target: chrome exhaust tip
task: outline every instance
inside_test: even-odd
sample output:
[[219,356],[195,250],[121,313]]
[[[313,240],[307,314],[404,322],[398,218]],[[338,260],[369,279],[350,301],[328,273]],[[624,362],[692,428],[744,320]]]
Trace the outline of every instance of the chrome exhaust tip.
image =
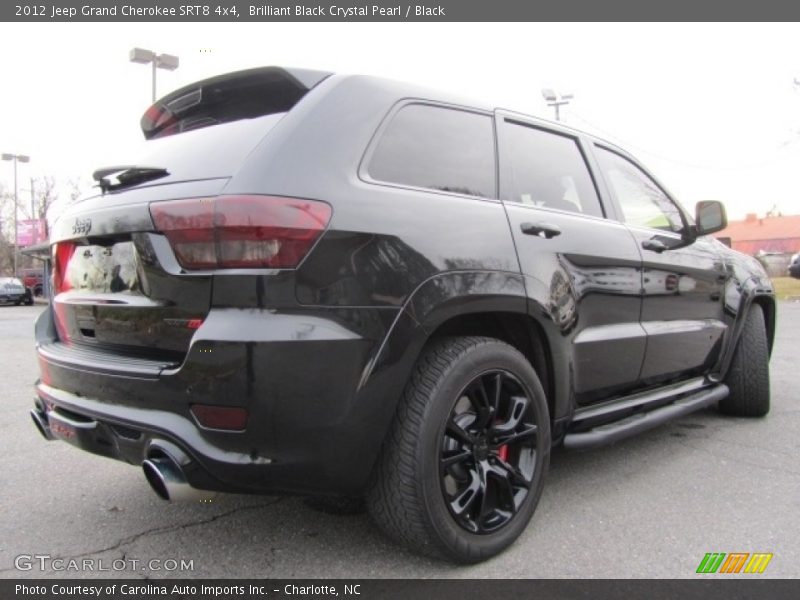
[[45,415],[39,408],[35,408],[30,410],[31,417],[35,426],[44,439],[51,441],[55,439],[51,431]]
[[156,455],[142,462],[143,472],[150,486],[159,497],[166,501],[187,502],[196,502],[213,499],[217,494],[215,492],[193,488],[187,481],[182,468],[175,460],[166,455]]

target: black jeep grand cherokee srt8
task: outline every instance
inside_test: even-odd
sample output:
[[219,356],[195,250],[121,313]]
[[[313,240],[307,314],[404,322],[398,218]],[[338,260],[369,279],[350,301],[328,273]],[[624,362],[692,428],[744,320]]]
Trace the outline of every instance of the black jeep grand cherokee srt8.
[[375,521],[390,535],[419,551],[465,562],[483,560],[509,546],[528,523],[542,491],[552,445],[591,449],[716,403],[724,413],[759,417],[769,411],[768,363],[775,323],[774,289],[759,264],[706,236],[726,225],[720,203],[701,202],[693,220],[646,170],[620,148],[560,125],[387,80],[267,67],[220,76],[181,89],[156,102],[141,119],[148,150],[136,163],[96,171],[101,193],[72,205],[53,226],[53,300],[35,327],[41,374],[33,418],[43,435],[140,466],[158,495],[170,499],[217,491],[365,497]]

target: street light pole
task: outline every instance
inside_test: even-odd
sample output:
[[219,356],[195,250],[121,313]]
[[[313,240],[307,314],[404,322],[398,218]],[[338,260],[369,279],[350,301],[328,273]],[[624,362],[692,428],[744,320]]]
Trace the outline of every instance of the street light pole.
[[17,277],[18,269],[18,194],[17,171],[17,163],[20,162],[25,163],[29,162],[30,157],[25,155],[12,154],[8,153],[2,153],[2,160],[9,161],[13,161],[14,169],[14,245],[13,266],[14,277]]
[[569,100],[573,99],[573,94],[558,94],[551,89],[547,88],[542,90],[542,95],[547,103],[547,105],[553,107],[555,112],[555,120],[560,122],[560,107],[569,104]]
[[156,101],[156,78],[157,76],[156,69],[159,68],[172,71],[178,68],[179,64],[179,57],[167,54],[157,54],[153,51],[140,48],[132,48],[129,53],[129,61],[141,64],[152,64],[152,84],[151,88],[152,94],[152,102]]

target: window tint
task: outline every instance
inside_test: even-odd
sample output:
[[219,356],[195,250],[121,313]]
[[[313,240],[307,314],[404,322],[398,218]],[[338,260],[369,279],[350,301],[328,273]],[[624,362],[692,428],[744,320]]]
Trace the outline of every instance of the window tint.
[[368,169],[369,176],[377,180],[476,196],[495,197],[495,165],[492,117],[469,112],[425,105],[413,104],[404,107],[395,115],[383,134],[373,154]]
[[622,211],[625,222],[632,225],[674,231],[683,229],[683,222],[678,208],[655,183],[650,177],[628,160],[610,151],[597,146],[597,156],[601,167]]
[[510,168],[510,200],[530,205],[598,216],[603,216],[597,193],[582,154],[575,140],[569,137],[511,122],[505,122],[501,150],[505,162]]

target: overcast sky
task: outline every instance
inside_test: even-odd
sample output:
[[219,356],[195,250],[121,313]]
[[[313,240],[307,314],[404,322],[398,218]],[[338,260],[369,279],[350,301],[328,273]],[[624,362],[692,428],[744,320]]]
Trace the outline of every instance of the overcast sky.
[[[180,56],[179,70],[158,72],[159,96],[198,79],[228,71],[264,65],[279,65],[386,76],[444,89],[495,105],[552,119],[540,93],[545,86],[575,95],[563,114],[565,122],[619,144],[641,159],[687,208],[703,198],[724,200],[731,218],[742,218],[746,212],[765,213],[775,205],[785,214],[800,214],[800,88],[792,83],[800,74],[800,24],[382,24],[376,23],[100,24],[65,23],[5,24],[0,24],[2,91],[0,95],[0,151],[31,155],[32,162],[19,168],[21,194],[27,194],[29,176],[54,175],[62,183],[79,175],[87,185],[95,168],[131,159],[142,140],[138,119],[150,102],[150,67],[128,62],[128,52],[134,45]],[[12,188],[12,163],[0,163],[0,184]]]

